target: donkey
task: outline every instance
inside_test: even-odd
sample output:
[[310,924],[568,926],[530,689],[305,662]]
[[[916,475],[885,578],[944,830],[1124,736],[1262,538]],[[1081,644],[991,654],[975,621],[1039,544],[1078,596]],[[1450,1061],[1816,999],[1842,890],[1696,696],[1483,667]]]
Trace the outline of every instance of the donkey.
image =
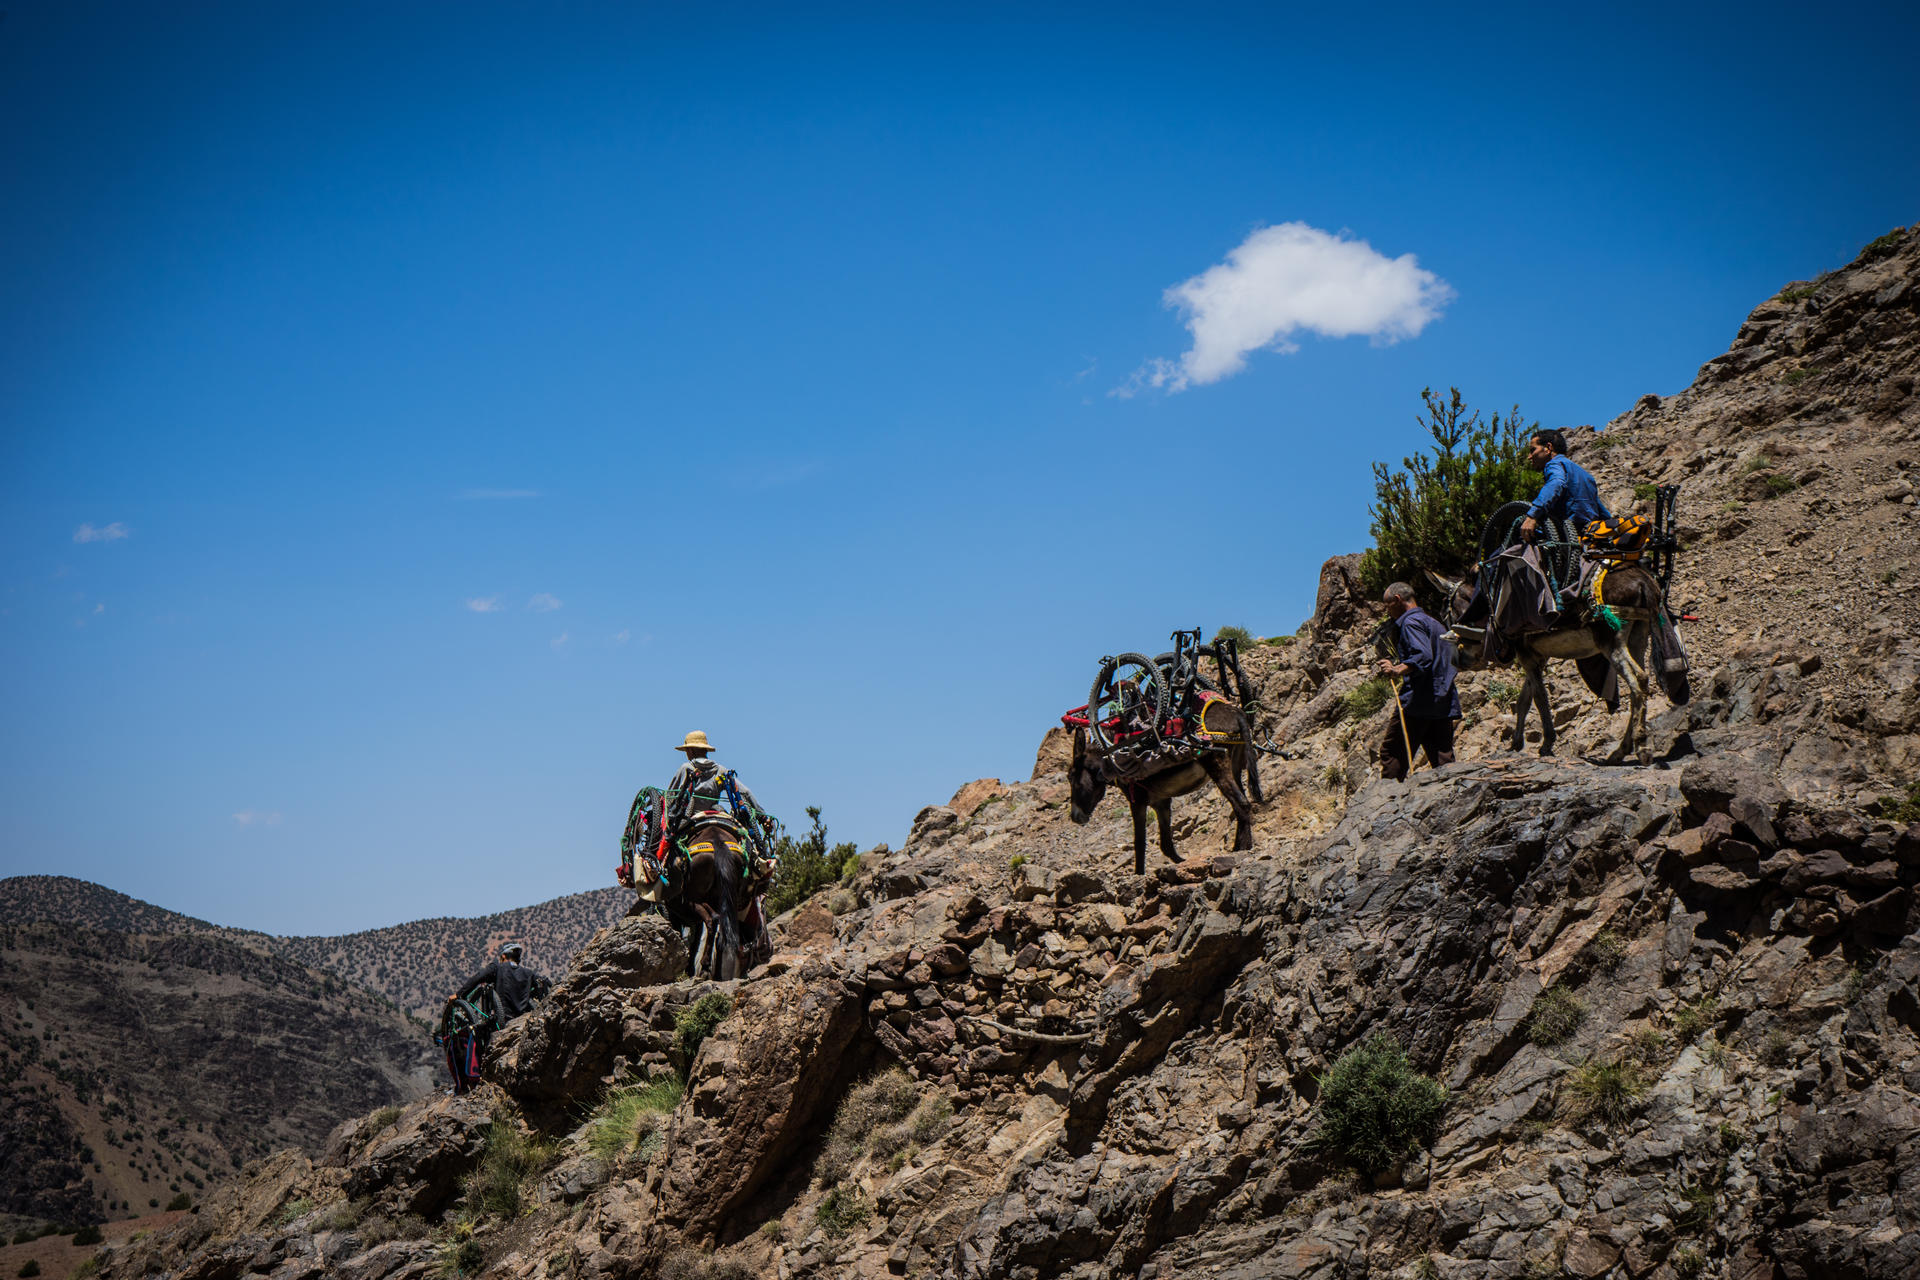
[[[702,973],[719,981],[741,976],[752,964],[771,955],[771,942],[758,899],[744,876],[745,858],[740,832],[733,822],[710,815],[696,815],[696,826],[684,842],[688,857],[669,859],[657,904],[652,904],[688,940],[688,977]],[[635,910],[646,909],[645,901],[635,904]]]
[[[1160,847],[1169,860],[1180,863],[1171,829],[1170,803],[1173,798],[1193,792],[1210,780],[1230,804],[1235,820],[1234,851],[1251,850],[1252,806],[1237,780],[1246,768],[1253,729],[1244,712],[1235,707],[1229,724],[1234,741],[1225,752],[1204,752],[1195,760],[1175,764],[1144,777],[1116,783],[1127,796],[1132,819],[1135,874],[1145,874],[1146,848],[1145,814],[1150,807],[1157,816]],[[1086,729],[1075,729],[1069,775],[1071,797],[1070,818],[1076,825],[1088,823],[1110,783],[1088,750]]]
[[[1517,702],[1510,746],[1515,752],[1524,749],[1527,717],[1531,708],[1538,707],[1542,723],[1541,757],[1553,755],[1556,733],[1543,675],[1545,664],[1552,659],[1575,659],[1588,686],[1603,695],[1609,666],[1629,698],[1629,714],[1619,742],[1607,758],[1609,764],[1622,762],[1632,753],[1642,765],[1651,763],[1652,755],[1647,735],[1646,710],[1650,689],[1648,654],[1654,616],[1663,598],[1658,578],[1635,563],[1610,568],[1601,585],[1602,601],[1620,617],[1623,626],[1616,632],[1603,621],[1582,622],[1569,611],[1562,612],[1562,622],[1548,631],[1521,635],[1511,642],[1525,677]],[[1473,582],[1450,580],[1428,570],[1428,578],[1445,593],[1448,602],[1443,620],[1451,628],[1460,622],[1474,598]],[[1476,654],[1468,654],[1463,647],[1460,665],[1470,670],[1488,665]],[[1617,694],[1608,699],[1609,710],[1617,709]]]

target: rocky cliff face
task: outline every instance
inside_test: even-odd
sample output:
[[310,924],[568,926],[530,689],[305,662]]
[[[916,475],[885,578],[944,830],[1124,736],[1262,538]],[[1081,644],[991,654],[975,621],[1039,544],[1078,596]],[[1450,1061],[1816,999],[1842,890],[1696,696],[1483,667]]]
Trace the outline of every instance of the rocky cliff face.
[[[107,1275],[416,1277],[434,1269],[523,1277],[1127,1276],[1888,1277],[1920,1275],[1920,827],[1895,803],[1913,769],[1915,645],[1909,586],[1879,566],[1916,517],[1899,486],[1920,413],[1912,394],[1920,236],[1911,233],[1766,306],[1687,394],[1646,403],[1582,446],[1622,507],[1636,483],[1685,474],[1695,520],[1682,584],[1702,601],[1694,702],[1659,715],[1662,767],[1637,769],[1505,753],[1500,673],[1469,678],[1461,763],[1399,783],[1379,782],[1368,754],[1385,721],[1362,694],[1372,606],[1359,597],[1350,559],[1328,562],[1312,627],[1253,651],[1264,722],[1295,758],[1268,758],[1252,853],[1226,854],[1227,814],[1217,799],[1175,803],[1185,862],[1132,876],[1125,806],[1113,798],[1082,828],[1067,821],[1063,741],[1049,733],[1028,781],[981,780],[919,815],[902,849],[869,852],[856,882],[785,917],[775,959],[737,984],[677,984],[678,942],[654,919],[629,917],[595,938],[549,1003],[498,1038],[486,1092],[344,1124],[320,1159],[277,1156],[172,1232],[109,1251]],[[1384,1035],[1446,1094],[1390,1159],[1356,1159],[1330,1119],[1352,1083],[1334,1064]],[[1607,740],[1608,713],[1554,672],[1564,752]],[[648,1076],[686,1080],[652,1111],[593,1110]],[[1814,461],[1752,498],[1719,498],[1800,456]]]

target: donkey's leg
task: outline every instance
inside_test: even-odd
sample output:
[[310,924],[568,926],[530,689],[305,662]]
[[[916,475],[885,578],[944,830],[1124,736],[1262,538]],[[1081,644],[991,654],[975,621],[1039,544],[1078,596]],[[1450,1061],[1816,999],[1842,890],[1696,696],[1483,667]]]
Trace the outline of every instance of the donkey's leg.
[[1531,707],[1533,690],[1529,671],[1523,660],[1519,665],[1521,676],[1521,688],[1515,699],[1514,714],[1515,720],[1510,740],[1510,750],[1517,752],[1524,750],[1525,742],[1525,724]]
[[1171,798],[1161,801],[1154,807],[1160,844],[1163,854],[1176,863],[1182,861],[1176,851],[1170,818],[1171,808]]
[[1527,666],[1527,684],[1542,724],[1542,744],[1539,753],[1541,758],[1553,756],[1557,734],[1552,710],[1544,680],[1544,659]]
[[1146,807],[1145,797],[1129,794],[1129,800],[1135,858],[1135,875],[1145,875],[1145,870],[1146,827],[1145,829]]
[[1251,719],[1248,719],[1247,742],[1244,748],[1239,749],[1239,754],[1245,759],[1247,783],[1247,793],[1252,803],[1266,803],[1258,772],[1258,759],[1259,753],[1253,742],[1253,731]]
[[1607,758],[1609,763],[1621,763],[1635,750],[1636,736],[1636,723],[1643,717],[1646,698],[1645,672],[1634,660],[1629,650],[1629,634],[1625,630],[1616,634],[1607,655],[1617,674],[1619,684],[1626,689],[1629,703],[1627,716],[1618,742]]
[[1631,628],[1625,646],[1627,659],[1637,679],[1630,692],[1631,703],[1630,710],[1631,723],[1639,764],[1650,765],[1652,757],[1646,719],[1653,681],[1652,673],[1648,661],[1648,650],[1651,637],[1651,623],[1634,623]]
[[1246,851],[1252,848],[1251,831],[1252,817],[1251,806],[1238,784],[1230,765],[1219,757],[1203,756],[1203,764],[1216,786],[1227,800],[1233,813],[1235,822],[1234,851]]

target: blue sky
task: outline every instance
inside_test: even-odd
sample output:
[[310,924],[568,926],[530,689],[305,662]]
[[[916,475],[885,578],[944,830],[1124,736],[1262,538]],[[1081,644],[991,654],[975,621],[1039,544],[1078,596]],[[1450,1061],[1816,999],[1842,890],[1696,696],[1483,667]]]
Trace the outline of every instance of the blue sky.
[[1365,545],[1370,460],[1408,452],[1423,385],[1556,424],[1603,422],[1647,391],[1679,391],[1762,298],[1920,215],[1910,6],[1502,9],[1222,7],[26,5],[0,19],[0,874],[71,873],[213,920],[283,932],[338,932],[427,915],[485,912],[608,883],[627,801],[678,763],[671,745],[700,727],[790,826],[819,803],[836,838],[899,843],[914,812],[977,776],[1025,777],[1042,731],[1083,695],[1099,654],[1155,646],[1177,625],[1291,631],[1309,612],[1321,560]]

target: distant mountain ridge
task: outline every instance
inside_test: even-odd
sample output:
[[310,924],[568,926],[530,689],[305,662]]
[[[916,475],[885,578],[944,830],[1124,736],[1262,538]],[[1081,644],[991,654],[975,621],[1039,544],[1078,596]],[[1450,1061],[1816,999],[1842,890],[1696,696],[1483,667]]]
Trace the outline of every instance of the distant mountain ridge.
[[312,968],[325,970],[387,998],[400,1008],[423,1017],[433,1018],[450,990],[493,957],[498,946],[509,940],[524,943],[530,966],[550,974],[562,973],[595,932],[622,915],[633,900],[630,892],[611,886],[475,918],[437,917],[348,934],[286,937],[214,924],[147,903],[101,885],[71,877],[36,875],[0,879],[0,918],[19,925],[38,922],[99,931],[138,934],[202,934],[221,938]]

